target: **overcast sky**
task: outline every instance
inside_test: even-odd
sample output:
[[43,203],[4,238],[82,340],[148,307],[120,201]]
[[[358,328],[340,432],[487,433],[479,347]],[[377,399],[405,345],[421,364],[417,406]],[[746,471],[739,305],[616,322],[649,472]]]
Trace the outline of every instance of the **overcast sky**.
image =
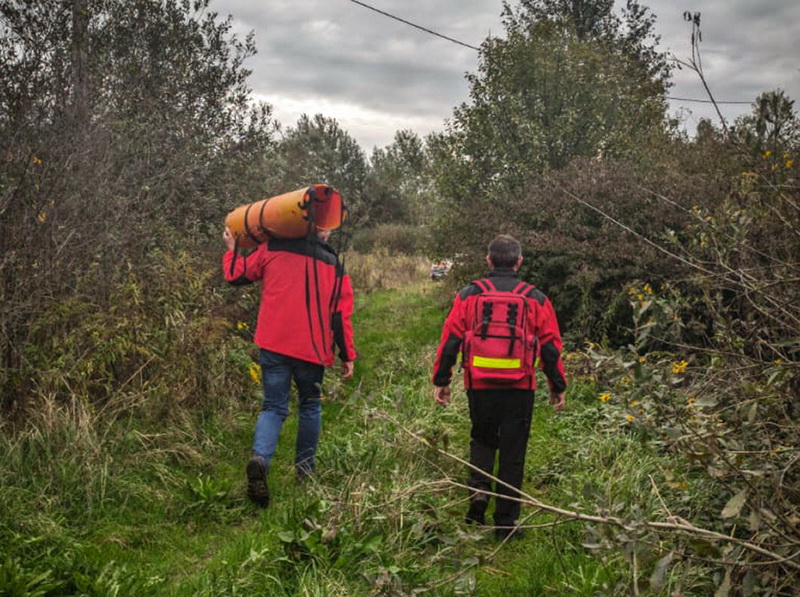
[[[237,33],[254,32],[258,53],[245,64],[252,72],[249,82],[256,98],[270,103],[280,124],[291,127],[300,115],[321,113],[334,119],[370,153],[373,147],[389,145],[397,129],[411,129],[422,135],[442,128],[454,107],[468,99],[468,87],[463,74],[477,71],[478,52],[393,20],[348,0],[212,0],[211,7],[223,16],[232,14]],[[761,91],[782,88],[795,100],[800,100],[800,0],[641,0],[656,16],[662,49],[683,60],[691,57],[690,24],[683,21],[683,11],[700,12],[703,40],[701,46],[705,75],[717,100],[751,102]],[[366,4],[475,47],[489,35],[502,36],[502,0],[363,0]],[[675,72],[670,97],[708,99],[695,74],[685,70]],[[713,115],[710,105],[672,100],[671,112],[681,114],[692,131],[700,117]],[[724,117],[731,118],[750,111],[750,105],[722,105]]]

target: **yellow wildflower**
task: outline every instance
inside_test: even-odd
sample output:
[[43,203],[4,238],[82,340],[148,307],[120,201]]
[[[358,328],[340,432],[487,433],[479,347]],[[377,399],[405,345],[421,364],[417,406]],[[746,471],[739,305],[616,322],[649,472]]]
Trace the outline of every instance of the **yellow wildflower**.
[[771,156],[772,153],[771,150],[766,150],[768,151],[765,151],[763,155],[764,155],[765,158]]
[[688,365],[687,361],[680,361],[678,362],[674,362],[672,366],[672,374],[680,374],[684,373]]
[[603,402],[607,402],[610,399],[611,395],[610,393],[605,393],[600,396],[600,400]]
[[237,322],[237,330],[249,330],[249,327],[247,323],[242,321],[238,321],[240,322]]
[[42,164],[42,160],[39,158],[35,156],[34,155],[32,162],[33,160],[33,164]]
[[790,168],[793,164],[793,160],[787,160],[785,164],[786,168]]
[[687,399],[687,404],[692,405],[697,401],[697,398],[695,397],[691,397]]
[[[643,356],[638,358],[639,362],[643,364],[647,362],[647,356]],[[648,320],[648,324],[650,321],[651,320]]]
[[635,400],[631,402],[631,406],[639,406],[640,404],[640,402]]
[[635,417],[634,416],[629,414],[625,417],[628,422],[632,422],[633,421]]
[[248,370],[249,375],[253,382],[257,384],[261,383],[260,369],[259,365],[255,363],[251,363]]
[[652,289],[649,283],[646,283],[643,288],[643,290],[647,293],[652,294]]

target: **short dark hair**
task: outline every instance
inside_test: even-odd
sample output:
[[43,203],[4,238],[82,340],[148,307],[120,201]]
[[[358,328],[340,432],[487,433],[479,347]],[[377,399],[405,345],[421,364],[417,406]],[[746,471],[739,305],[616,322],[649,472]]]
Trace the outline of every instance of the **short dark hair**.
[[516,239],[509,235],[499,235],[491,241],[488,247],[488,255],[491,262],[495,267],[511,267],[515,266],[521,254],[521,245]]

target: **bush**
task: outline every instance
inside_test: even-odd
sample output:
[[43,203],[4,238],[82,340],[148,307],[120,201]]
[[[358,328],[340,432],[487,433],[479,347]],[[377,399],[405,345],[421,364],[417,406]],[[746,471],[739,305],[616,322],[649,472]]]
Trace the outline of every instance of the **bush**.
[[381,224],[376,227],[360,230],[353,235],[352,246],[354,250],[363,253],[367,253],[381,249],[390,254],[400,254],[411,255],[420,254],[425,252],[426,235],[424,229],[415,226],[400,224]]
[[[173,254],[155,250],[148,255],[149,264],[140,268],[123,267],[110,282],[108,301],[101,309],[86,297],[78,296],[48,305],[30,319],[28,336],[23,346],[24,362],[15,374],[26,383],[25,399],[3,404],[6,415],[22,416],[46,396],[67,404],[76,399],[97,408],[125,394],[141,395],[141,399],[130,401],[130,407],[157,418],[173,415],[179,404],[194,409],[215,409],[226,397],[247,384],[247,365],[228,366],[235,354],[246,352],[246,341],[233,332],[227,318],[218,315],[224,299],[214,283],[216,271],[210,271],[203,258],[184,252]],[[88,270],[84,284],[90,284],[95,275]]]

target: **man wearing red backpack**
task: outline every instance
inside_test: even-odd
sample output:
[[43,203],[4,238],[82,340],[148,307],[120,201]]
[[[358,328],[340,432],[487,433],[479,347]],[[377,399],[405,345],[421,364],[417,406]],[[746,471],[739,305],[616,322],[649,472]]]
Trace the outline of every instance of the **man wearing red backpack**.
[[433,375],[436,401],[445,407],[450,401],[450,385],[453,368],[461,352],[471,423],[470,459],[471,469],[467,484],[472,488],[466,521],[483,526],[492,488],[490,476],[494,473],[496,453],[500,453],[495,492],[502,497],[497,497],[494,514],[495,535],[503,540],[514,533],[520,510],[517,491],[521,488],[536,385],[535,369],[540,366],[546,376],[550,389],[550,403],[556,411],[562,409],[565,402],[566,381],[561,356],[562,343],[556,316],[550,301],[541,291],[520,280],[517,273],[523,259],[519,242],[511,236],[499,235],[490,243],[486,260],[491,271],[487,278],[474,281],[460,291],[444,324]]

